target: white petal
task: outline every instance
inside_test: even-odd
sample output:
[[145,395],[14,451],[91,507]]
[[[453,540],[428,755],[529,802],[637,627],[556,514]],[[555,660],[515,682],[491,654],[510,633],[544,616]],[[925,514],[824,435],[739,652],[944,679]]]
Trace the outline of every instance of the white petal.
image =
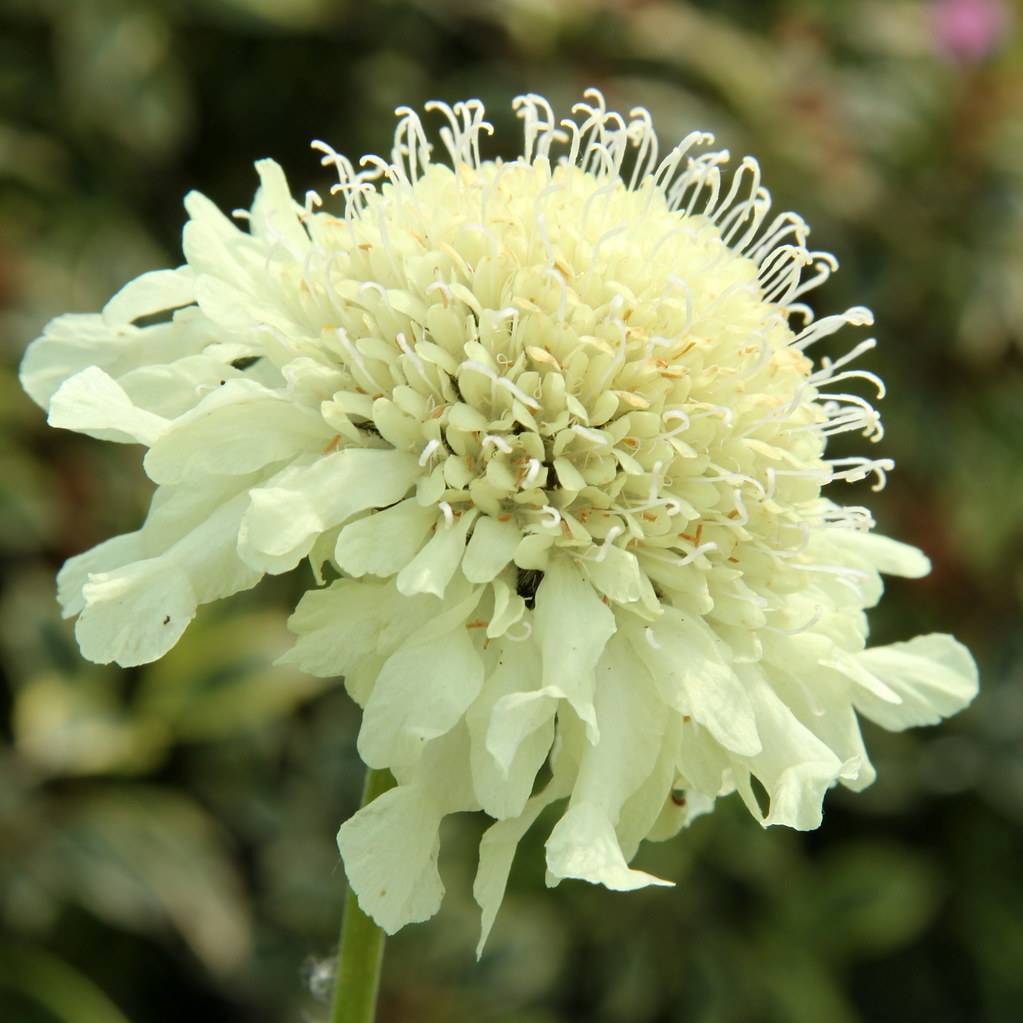
[[380,767],[414,763],[421,754],[424,744],[454,727],[479,693],[483,680],[483,663],[463,624],[446,633],[421,643],[408,642],[391,655],[382,667],[366,706],[358,740],[358,750],[363,760],[371,766]]
[[141,317],[191,304],[195,299],[195,274],[188,266],[172,270],[167,269],[148,272],[128,283],[108,301],[102,312],[103,318],[112,325],[129,323]]
[[920,579],[931,571],[930,561],[923,552],[912,546],[882,535],[854,530],[829,530],[826,536],[832,545],[844,550],[850,550],[876,570],[886,574]]
[[490,621],[487,627],[487,637],[493,639],[505,635],[512,626],[522,619],[526,611],[524,598],[512,589],[508,583],[501,579],[494,579],[491,585],[493,594],[494,604]]
[[575,565],[565,557],[552,557],[537,591],[533,619],[536,640],[541,650],[544,688],[558,693],[569,701],[577,714],[586,723],[591,742],[597,741],[598,732],[593,704],[594,669],[608,640],[616,629],[614,614],[600,599]]
[[522,537],[521,532],[513,521],[502,522],[485,515],[477,521],[462,563],[462,571],[472,583],[489,583],[509,564]]
[[304,452],[319,452],[332,433],[316,412],[294,404],[283,393],[273,391],[253,381],[242,379],[229,379],[201,400],[194,408],[177,419],[152,447],[144,461],[145,472],[157,483],[165,484],[210,474],[235,475],[245,474],[272,463],[292,458]]
[[978,674],[976,665],[969,651],[951,636],[940,634],[930,634],[905,642],[869,649],[858,655],[859,662],[901,697],[900,704],[885,703],[864,692],[858,692],[855,697],[856,708],[864,715],[889,730],[898,731],[912,726],[933,724],[967,706],[978,693]]
[[277,663],[294,665],[311,674],[321,677],[343,676],[352,671],[365,656],[379,651],[380,638],[386,624],[404,603],[391,585],[373,580],[359,580],[341,579],[324,589],[306,591],[288,621],[288,627],[298,637],[293,646]]
[[111,326],[98,314],[71,314],[58,317],[47,324],[42,335],[28,346],[19,370],[22,385],[33,400],[46,410],[53,395],[64,381],[90,366],[98,366],[116,379],[125,372],[143,365],[167,362],[199,351],[208,340],[193,329],[195,316],[188,316],[186,311],[172,322],[142,329],[128,325]]
[[72,430],[103,440],[125,443],[153,444],[169,425],[167,420],[137,407],[121,387],[101,369],[93,366],[78,373],[62,384],[51,400],[48,421],[51,426]]
[[187,356],[171,363],[148,365],[131,370],[119,378],[118,382],[136,405],[165,418],[175,419],[193,408],[204,396],[220,386],[222,381],[239,378],[241,373],[222,360],[202,354]]
[[570,792],[570,778],[556,776],[542,792],[528,800],[521,814],[516,817],[496,822],[483,834],[479,849],[479,863],[472,894],[482,910],[481,935],[477,948],[477,959],[481,955],[504,895],[511,867],[518,844],[545,808]]
[[295,567],[309,552],[319,534],[342,523],[360,511],[390,505],[404,498],[421,470],[414,456],[400,452],[371,449],[345,449],[320,458],[310,465],[295,468],[282,474],[275,486],[252,490],[250,507],[243,520],[239,541],[239,553],[246,562],[266,572],[281,573]]
[[[840,778],[843,765],[837,756],[796,718],[758,671],[746,665],[742,674],[755,709],[758,730],[764,747],[762,752],[745,760],[770,796],[770,809],[764,825],[786,825],[799,830],[811,830],[821,825],[822,803],[826,790]],[[739,785],[749,808],[756,814],[756,804],[747,786]]]
[[[159,659],[175,643],[194,615],[198,604],[215,600],[254,586],[261,576],[238,560],[235,551],[238,528],[247,500],[244,492],[221,504],[212,504],[205,520],[155,557],[125,565],[111,571],[90,575],[81,592],[85,604],[75,627],[83,656],[98,663],[116,662],[125,668]],[[148,520],[140,538],[145,543],[146,533],[153,531]]]
[[301,259],[309,247],[309,239],[298,217],[299,207],[292,198],[284,172],[279,164],[269,158],[256,161],[255,166],[260,179],[260,186],[252,206],[250,226],[254,235],[272,242],[279,242],[285,245],[292,256]]
[[658,744],[658,754],[656,760],[637,789],[627,798],[620,809],[616,826],[616,833],[626,861],[630,861],[638,850],[641,841],[649,837],[651,831],[662,817],[666,807],[685,813],[685,809],[678,807],[671,797],[677,777],[676,759],[683,723],[677,715],[673,715],[664,725],[664,736]]
[[436,520],[436,513],[433,509],[421,507],[414,499],[408,499],[392,507],[372,512],[366,517],[344,527],[339,534],[335,551],[335,560],[344,571],[354,576],[373,575],[390,576],[400,571],[419,551]]
[[391,934],[406,924],[426,920],[438,910],[444,890],[437,871],[438,835],[441,822],[448,813],[480,809],[469,783],[467,767],[468,739],[464,728],[457,728],[446,736],[428,744],[420,764],[414,769],[399,772],[401,785],[379,797],[340,827],[338,844],[352,888],[356,892],[361,907]]
[[649,672],[637,660],[628,641],[619,634],[610,639],[596,667],[595,709],[600,740],[584,749],[573,797],[590,801],[604,808],[612,824],[616,824],[620,808],[648,777],[657,762],[666,723],[664,708]]
[[637,558],[630,552],[612,544],[605,548],[599,558],[583,559],[580,563],[595,588],[616,603],[628,604],[642,601],[654,610],[659,603],[649,581],[641,570]]
[[628,867],[616,837],[613,825],[602,808],[591,802],[585,801],[574,804],[556,825],[546,843],[546,859],[549,872],[556,878],[577,878],[618,891],[631,891],[651,885],[674,886],[671,882]]
[[485,812],[498,819],[517,816],[523,809],[531,793],[536,774],[546,759],[554,737],[553,709],[521,734],[509,735],[507,719],[497,705],[534,687],[539,680],[540,666],[538,653],[532,644],[508,641],[491,648],[490,668],[480,694],[466,714],[471,742],[471,764],[474,789]]
[[406,924],[427,920],[437,912],[445,890],[436,867],[439,845],[438,831],[443,815],[441,807],[417,786],[400,786],[385,793],[363,808],[341,826],[336,839],[350,884],[357,894],[360,906],[390,935]]
[[876,775],[863,742],[858,719],[852,704],[852,688],[846,678],[826,671],[819,670],[801,679],[794,675],[781,672],[772,672],[772,683],[783,700],[804,725],[832,750],[842,762],[841,783],[854,791],[861,791],[873,782]]
[[438,516],[435,534],[397,576],[398,590],[407,596],[423,593],[429,593],[442,598],[448,585],[460,565],[465,550],[467,533],[478,513],[474,508],[465,512],[450,526]]
[[114,662],[125,668],[156,661],[176,643],[194,616],[198,602],[189,575],[166,556],[132,563],[112,572],[93,575],[82,589],[84,607],[76,623],[75,633],[83,656],[90,661],[103,664]]
[[741,756],[749,756],[760,752],[761,743],[750,698],[731,666],[726,663],[712,631],[697,616],[685,615],[667,606],[662,618],[642,632],[637,628],[629,630],[634,649],[649,668],[667,703],[681,713],[687,713],[708,730],[722,746]]
[[90,575],[111,572],[132,562],[147,559],[141,540],[141,530],[131,533],[113,537],[83,553],[68,559],[61,568],[57,577],[58,600],[64,617],[71,617],[79,613],[85,606],[82,590]]

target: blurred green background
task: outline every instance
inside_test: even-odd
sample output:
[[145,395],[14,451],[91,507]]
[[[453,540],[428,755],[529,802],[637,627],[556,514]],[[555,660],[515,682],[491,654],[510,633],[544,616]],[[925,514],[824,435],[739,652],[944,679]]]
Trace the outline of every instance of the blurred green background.
[[872,627],[880,643],[932,630],[955,631],[982,663],[982,698],[943,728],[892,736],[866,726],[880,780],[861,797],[832,792],[819,833],[763,832],[732,799],[670,844],[644,849],[640,864],[680,881],[677,889],[618,895],[576,883],[543,890],[541,831],[522,848],[505,905],[481,965],[472,958],[478,920],[470,892],[481,819],[449,820],[441,866],[450,890],[440,915],[389,942],[380,1021],[795,1023],[1023,1021],[1023,131],[1023,13],[995,0],[733,0],[729,2],[253,0],[8,0],[0,5],[0,665],[4,678],[0,756],[0,1019],[11,1023],[322,1020],[344,884],[333,833],[358,802],[357,717],[340,687],[269,666],[286,645],[284,613],[309,580],[300,572],[208,609],[162,663],[125,672],[82,662],[54,601],[53,574],[64,558],[141,521],[150,493],[135,450],[49,430],[16,384],[19,354],[52,314],[95,310],[130,276],[178,261],[183,193],[196,186],[227,209],[247,205],[255,185],[252,160],[272,154],[288,169],[296,194],[324,182],[308,140],[321,136],[348,154],[389,150],[394,105],[480,95],[499,129],[494,151],[514,152],[519,136],[509,105],[517,91],[544,91],[563,112],[588,84],[601,86],[613,106],[649,105],[664,142],[704,127],[735,153],[756,153],[779,207],[799,209],[844,268],[814,299],[821,312],[864,303],[876,310],[881,347],[868,361],[890,384],[884,452],[899,464],[886,493],[868,498],[884,531],[925,547],[936,567],[925,582],[893,582]]

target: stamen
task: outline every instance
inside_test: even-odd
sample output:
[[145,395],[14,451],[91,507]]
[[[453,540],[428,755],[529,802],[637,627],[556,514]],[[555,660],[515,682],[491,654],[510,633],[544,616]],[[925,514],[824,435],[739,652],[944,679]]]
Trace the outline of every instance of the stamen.
[[522,481],[522,489],[529,489],[535,484],[542,470],[542,464],[537,458],[530,458],[527,464],[527,471]]
[[438,502],[438,507],[444,516],[446,527],[449,528],[454,525],[455,518],[451,507],[449,503],[445,501]]
[[718,549],[718,544],[712,541],[708,541],[695,547],[684,556],[676,561],[677,567],[683,567],[693,562],[699,557],[705,554]]
[[514,624],[522,627],[525,632],[521,635],[513,635],[511,631],[515,626],[509,627],[504,634],[506,639],[513,642],[525,642],[531,637],[533,629],[531,622],[524,618]]
[[619,525],[615,525],[610,528],[603,541],[596,555],[592,556],[591,560],[598,562],[602,562],[606,559],[609,547],[618,536],[622,535],[625,531],[623,527]]
[[433,454],[441,445],[440,439],[431,439],[425,446],[418,460],[418,464],[424,467],[431,458]]
[[541,510],[544,517],[542,523],[545,526],[555,528],[559,526],[562,521],[561,513],[555,508],[549,504],[544,506]]
[[483,438],[481,446],[485,449],[488,445],[492,445],[503,453],[510,454],[513,449],[501,436],[491,434],[487,434]]

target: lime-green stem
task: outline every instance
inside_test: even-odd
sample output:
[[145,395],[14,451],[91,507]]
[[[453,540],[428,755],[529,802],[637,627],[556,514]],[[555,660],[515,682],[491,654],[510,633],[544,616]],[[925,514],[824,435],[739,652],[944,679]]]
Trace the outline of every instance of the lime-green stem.
[[[330,1023],[374,1023],[385,938],[384,933],[362,910],[350,885],[346,897],[338,952],[337,969]],[[396,783],[388,770],[367,769],[361,806],[365,806],[392,787]]]

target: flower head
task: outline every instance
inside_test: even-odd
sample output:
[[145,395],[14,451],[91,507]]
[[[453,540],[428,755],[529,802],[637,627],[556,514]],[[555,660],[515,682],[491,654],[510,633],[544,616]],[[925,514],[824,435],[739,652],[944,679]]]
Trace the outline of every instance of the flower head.
[[[549,804],[566,801],[545,848],[550,882],[573,877],[623,890],[666,882],[628,866],[643,838],[666,838],[734,789],[762,823],[816,828],[825,791],[837,782],[858,790],[873,779],[856,714],[895,729],[932,722],[963,707],[976,692],[976,670],[966,649],[943,634],[867,650],[864,610],[880,597],[879,572],[921,577],[930,567],[920,551],[872,533],[871,513],[822,495],[825,485],[874,477],[882,486],[889,460],[825,457],[827,437],[849,431],[880,439],[880,417],[856,384],[884,390],[878,377],[850,365],[874,340],[814,364],[812,346],[844,326],[872,323],[862,307],[817,320],[801,298],[836,268],[832,256],[807,249],[808,226],[794,213],[774,215],[754,159],[725,174],[726,153],[702,151],[711,136],[696,131],[662,157],[646,110],[619,116],[593,91],[561,122],[541,96],[516,100],[525,135],[523,156],[510,162],[483,160],[479,142],[490,129],[479,101],[434,105],[448,159],[438,161],[418,114],[402,107],[390,161],[367,156],[358,167],[323,143],[313,144],[337,175],[338,212],[325,213],[315,192],[296,204],[276,163],[257,163],[261,186],[241,229],[197,193],[186,198],[185,267],[142,275],[96,315],[59,317],[26,354],[21,378],[56,426],[149,447],[143,466],[158,488],[145,526],[68,561],[59,578],[60,597],[87,658],[129,665],[155,660],[175,643],[199,606],[311,561],[316,579],[290,620],[298,641],[284,659],[318,675],[341,676],[363,712],[358,751],[369,766],[391,769],[400,784],[342,825],[338,844],[363,907],[388,931],[433,915],[444,892],[436,868],[439,823],[447,813],[482,808],[496,820],[482,842],[475,892],[490,930],[518,841]],[[770,797],[766,815],[753,794],[756,778]],[[164,322],[139,327],[134,321],[170,309]]]

